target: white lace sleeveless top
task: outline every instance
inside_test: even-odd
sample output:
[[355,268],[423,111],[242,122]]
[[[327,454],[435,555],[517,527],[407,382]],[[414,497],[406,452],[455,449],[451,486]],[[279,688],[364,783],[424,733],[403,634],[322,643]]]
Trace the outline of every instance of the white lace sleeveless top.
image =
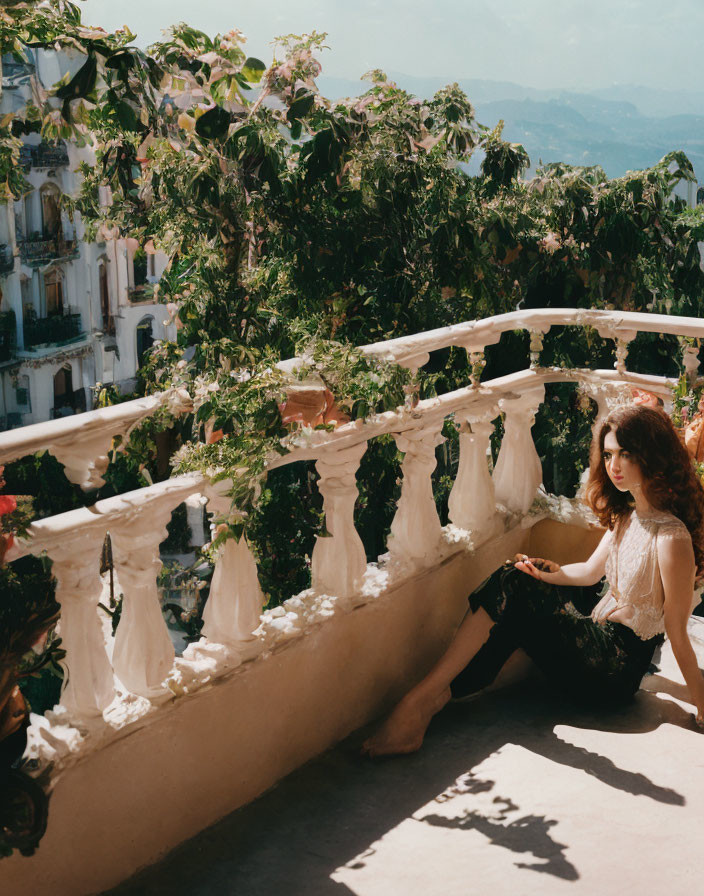
[[[646,640],[665,631],[664,620],[664,592],[658,564],[657,545],[664,539],[691,539],[685,524],[668,512],[654,512],[641,516],[634,510],[626,521],[612,535],[605,571],[609,589],[591,615],[597,621],[603,621],[611,613],[617,609],[626,611],[618,613],[618,621],[630,627],[641,639]],[[701,595],[698,590],[693,594],[690,612],[699,604]]]

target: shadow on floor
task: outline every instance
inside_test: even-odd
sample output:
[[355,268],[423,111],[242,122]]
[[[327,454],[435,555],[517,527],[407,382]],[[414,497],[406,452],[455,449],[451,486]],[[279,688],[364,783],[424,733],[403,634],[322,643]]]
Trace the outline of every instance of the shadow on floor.
[[516,867],[570,881],[579,880],[579,870],[565,858],[569,845],[555,841],[550,830],[561,820],[534,814],[501,793],[494,796],[492,814],[472,810],[452,819],[436,813],[414,814],[433,799],[441,803],[459,793],[491,793],[497,782],[481,779],[471,770],[507,744],[514,744],[557,763],[578,769],[615,789],[674,806],[684,806],[685,796],[640,774],[620,768],[606,757],[565,742],[554,733],[555,725],[625,732],[648,732],[665,723],[691,728],[691,717],[680,706],[643,690],[628,709],[605,714],[579,711],[533,681],[527,685],[478,698],[469,705],[451,704],[432,723],[423,749],[415,755],[377,763],[359,758],[359,746],[367,732],[357,732],[345,742],[289,776],[275,788],[176,849],[163,860],[110,891],[111,896],[236,896],[272,896],[345,896],[354,892],[330,877],[338,867],[363,868],[375,842],[411,816],[417,823],[480,832],[491,844],[525,857],[516,862]]

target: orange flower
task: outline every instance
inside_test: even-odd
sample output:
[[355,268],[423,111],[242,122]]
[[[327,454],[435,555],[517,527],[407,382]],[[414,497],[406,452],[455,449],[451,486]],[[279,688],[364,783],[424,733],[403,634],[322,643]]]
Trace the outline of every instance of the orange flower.
[[0,516],[2,516],[14,512],[17,508],[17,502],[14,496],[10,495],[0,495]]
[[349,422],[350,417],[343,413],[336,404],[334,396],[329,389],[304,387],[293,387],[289,392],[286,401],[279,405],[279,409],[283,424],[298,423],[313,427],[326,424],[340,425]]
[[662,408],[662,402],[660,398],[651,392],[634,387],[631,387],[631,393],[634,404],[651,408],[656,410]]

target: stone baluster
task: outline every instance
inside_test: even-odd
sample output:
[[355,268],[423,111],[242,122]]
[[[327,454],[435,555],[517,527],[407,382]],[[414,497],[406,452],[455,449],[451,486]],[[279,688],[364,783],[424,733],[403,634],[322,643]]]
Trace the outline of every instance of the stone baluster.
[[100,487],[104,484],[103,476],[109,464],[109,452],[112,442],[112,436],[103,432],[92,436],[77,432],[75,437],[69,442],[50,446],[49,451],[64,467],[65,475],[69,481],[79,485],[84,491]]
[[[218,643],[232,645],[253,639],[253,632],[259,626],[264,597],[259,583],[256,562],[243,534],[238,541],[233,538],[228,539],[220,549],[215,566],[208,599],[203,614],[202,634],[209,640]],[[224,516],[229,513],[231,505],[230,498],[212,494],[209,498],[208,509]]]
[[540,329],[532,329],[529,331],[530,337],[529,349],[530,357],[530,369],[537,369],[540,365],[540,354],[543,348],[544,339],[550,329],[549,324]]
[[486,365],[485,355],[483,346],[480,348],[471,348],[467,350],[470,364],[470,381],[472,386],[479,387],[483,370]]
[[84,490],[96,489],[104,484],[103,476],[109,464],[111,448],[116,438],[121,438],[120,449],[126,444],[133,429],[160,406],[169,410],[174,416],[192,410],[192,402],[188,393],[184,388],[173,387],[160,393],[158,404],[148,403],[130,417],[112,423],[106,422],[96,429],[94,415],[101,411],[93,412],[76,418],[76,430],[69,435],[64,434],[57,439],[51,439],[48,432],[48,451],[63,465],[66,477]]
[[99,572],[100,557],[104,536],[102,531],[85,531],[81,534],[80,546],[75,542],[51,549],[52,571],[57,583],[56,598],[61,607],[60,633],[66,656],[62,664],[66,672],[60,703],[75,717],[86,718],[99,715],[112,701],[115,695],[113,673],[106,651],[103,633],[98,614],[98,605],[103,587]]
[[493,475],[497,503],[506,507],[509,511],[524,514],[530,508],[542,479],[542,467],[531,434],[531,429],[535,419],[535,414],[544,397],[544,388],[531,389],[518,399],[501,399],[499,405],[505,413],[504,435]]
[[398,362],[400,366],[411,371],[412,377],[411,382],[402,388],[405,394],[404,409],[413,413],[419,401],[420,385],[418,381],[417,374],[419,369],[429,362],[430,358],[430,354],[426,352],[419,355],[402,359]]
[[328,535],[318,537],[311,557],[312,573],[312,586],[317,592],[329,594],[344,598],[353,596],[359,589],[367,566],[365,550],[354,524],[354,508],[358,493],[356,473],[366,448],[366,442],[348,448],[328,453],[318,459],[316,466],[319,476],[318,486],[324,501],[325,524]]
[[444,441],[440,431],[442,421],[431,426],[394,435],[398,449],[405,454],[401,468],[403,480],[401,494],[395,516],[392,522],[388,547],[394,559],[420,562],[425,557],[432,557],[436,550],[442,531],[432,490],[432,473],[436,465],[435,448]]
[[456,415],[462,422],[459,439],[460,445],[460,457],[457,475],[449,497],[449,518],[452,523],[464,529],[475,532],[485,531],[489,532],[496,513],[496,504],[494,484],[490,473],[487,455],[494,426],[491,420],[498,414],[496,410],[476,420],[461,412]]
[[131,692],[146,697],[157,696],[165,691],[163,682],[173,665],[175,652],[161,609],[156,578],[161,566],[159,555],[159,544],[167,538],[166,525],[171,517],[171,508],[157,508],[137,515],[128,522],[111,529],[114,562],[124,595],[121,618],[117,629],[113,654],[113,668],[120,682]]
[[617,329],[612,320],[601,323],[597,322],[593,325],[603,339],[610,339],[614,341],[615,345],[615,358],[614,367],[618,373],[622,374],[626,372],[626,365],[629,346],[629,343],[635,339],[637,335],[637,331],[632,331]]
[[615,348],[615,357],[614,368],[620,373],[624,373],[626,370],[626,365],[629,346],[629,341],[621,338],[617,338]]
[[698,377],[699,367],[699,361],[698,357],[700,345],[699,339],[684,339],[682,342],[683,364],[687,383],[690,387],[693,387]]

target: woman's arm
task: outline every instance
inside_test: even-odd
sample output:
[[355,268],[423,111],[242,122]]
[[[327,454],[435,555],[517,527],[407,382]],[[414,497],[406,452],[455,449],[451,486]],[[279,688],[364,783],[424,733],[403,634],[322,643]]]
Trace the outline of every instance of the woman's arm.
[[682,538],[659,538],[657,547],[659,563],[665,598],[664,608],[666,632],[671,644],[674,655],[697,710],[697,723],[704,722],[704,679],[698,666],[697,659],[689,638],[687,623],[690,616],[695,572],[694,554],[691,540]]
[[604,575],[606,561],[612,536],[612,531],[607,531],[588,560],[580,563],[573,563],[561,567],[557,564],[551,562],[551,571],[542,571],[527,557],[515,564],[517,568],[533,577],[551,584],[577,586],[586,586],[596,584]]

